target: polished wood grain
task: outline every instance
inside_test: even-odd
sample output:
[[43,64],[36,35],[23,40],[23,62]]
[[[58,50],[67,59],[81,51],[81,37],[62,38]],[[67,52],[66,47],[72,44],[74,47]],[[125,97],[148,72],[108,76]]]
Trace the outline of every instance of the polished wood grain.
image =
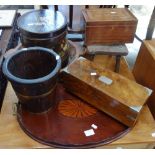
[[[132,126],[134,125],[138,115],[150,94],[149,93],[147,89],[133,81],[130,80],[120,75],[110,71],[111,70],[104,69],[88,60],[81,57],[79,59],[75,61],[63,70],[62,75],[63,81],[65,88],[71,92],[94,106],[104,112],[128,126]],[[112,80],[112,83],[109,85],[99,80],[99,78],[104,76]],[[133,108],[137,108],[138,106],[139,110],[137,110]]]
[[137,81],[141,84],[148,87],[154,91],[149,99],[148,104],[152,113],[155,119],[155,73],[154,75],[155,67],[155,39],[151,39],[153,40],[147,40],[143,41],[143,44],[142,44],[138,55],[133,69],[133,73]]
[[128,9],[124,8],[111,8],[105,9],[87,9],[83,10],[83,14],[85,21],[85,43],[86,45],[97,44],[101,44],[128,43],[132,42],[134,38],[135,30],[136,32],[137,20],[136,18]]

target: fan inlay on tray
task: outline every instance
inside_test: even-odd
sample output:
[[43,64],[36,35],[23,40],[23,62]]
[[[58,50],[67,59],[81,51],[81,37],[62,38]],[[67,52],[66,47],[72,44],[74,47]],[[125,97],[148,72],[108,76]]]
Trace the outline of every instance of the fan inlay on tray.
[[90,116],[94,114],[96,114],[97,110],[91,107],[79,100],[64,100],[60,102],[58,108],[59,112],[65,116],[76,118],[82,118]]

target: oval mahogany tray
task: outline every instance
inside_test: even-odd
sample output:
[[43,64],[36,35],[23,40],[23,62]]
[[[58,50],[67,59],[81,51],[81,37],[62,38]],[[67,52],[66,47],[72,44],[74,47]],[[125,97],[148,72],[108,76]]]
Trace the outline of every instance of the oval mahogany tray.
[[[25,132],[28,135],[35,140],[39,142],[47,145],[56,147],[61,148],[87,148],[94,147],[106,144],[118,139],[127,133],[131,129],[126,126],[120,123],[111,117],[105,114],[90,106],[82,100],[71,94],[66,91],[60,82],[57,87],[55,100],[56,102],[55,106],[50,109],[46,112],[38,114],[34,114],[27,111],[22,108],[19,103],[17,114],[17,119],[21,127]],[[94,132],[92,135],[86,135],[84,131],[90,132],[90,130]],[[93,125],[98,128],[95,129]]]

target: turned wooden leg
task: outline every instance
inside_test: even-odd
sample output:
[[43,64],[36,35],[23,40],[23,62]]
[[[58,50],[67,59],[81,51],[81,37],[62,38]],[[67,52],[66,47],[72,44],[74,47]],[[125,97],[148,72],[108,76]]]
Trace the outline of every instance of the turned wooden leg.
[[121,56],[119,55],[117,56],[116,57],[116,61],[115,68],[115,72],[119,73],[117,72],[119,72],[120,64],[120,60]]

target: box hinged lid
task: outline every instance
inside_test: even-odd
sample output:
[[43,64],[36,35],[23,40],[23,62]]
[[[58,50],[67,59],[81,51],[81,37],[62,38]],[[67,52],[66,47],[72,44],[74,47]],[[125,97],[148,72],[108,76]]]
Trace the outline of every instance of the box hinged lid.
[[127,106],[143,106],[143,105],[148,97],[151,93],[150,92],[151,90],[139,84],[134,81],[132,81],[121,75],[117,73],[111,71],[107,69],[104,69],[100,66],[82,57],[79,57],[79,59],[75,61],[67,67],[67,73],[68,73],[77,78],[82,80],[91,86],[99,90],[108,95]]
[[102,9],[87,9],[83,10],[84,19],[85,19],[87,25],[96,25],[113,24],[136,24],[138,20],[137,19],[127,8],[106,8]]

